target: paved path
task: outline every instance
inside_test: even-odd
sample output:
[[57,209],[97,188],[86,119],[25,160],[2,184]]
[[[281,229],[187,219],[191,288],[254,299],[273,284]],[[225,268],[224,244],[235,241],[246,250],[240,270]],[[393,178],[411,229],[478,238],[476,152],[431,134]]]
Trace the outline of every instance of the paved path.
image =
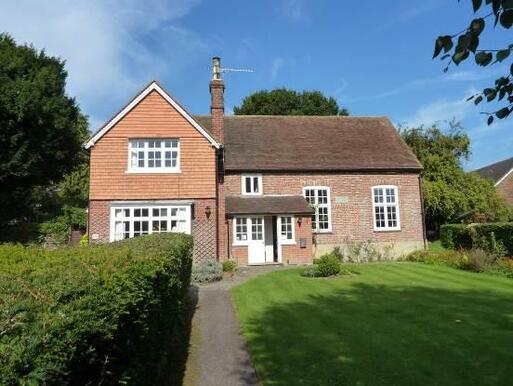
[[259,385],[257,377],[249,354],[245,346],[238,321],[235,314],[228,291],[233,286],[260,274],[283,268],[278,266],[265,266],[240,269],[233,278],[212,284],[199,286],[199,291],[197,307],[192,322],[192,326],[189,355],[187,360],[184,384],[188,386],[222,386]]

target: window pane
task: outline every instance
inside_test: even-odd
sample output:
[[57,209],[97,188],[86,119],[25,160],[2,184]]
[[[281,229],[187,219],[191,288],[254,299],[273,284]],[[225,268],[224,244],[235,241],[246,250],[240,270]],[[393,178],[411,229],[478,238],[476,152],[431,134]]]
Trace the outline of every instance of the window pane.
[[149,213],[149,209],[147,208],[143,208],[142,211],[142,216],[144,217],[148,217]]
[[251,189],[251,178],[249,177],[245,177],[245,191],[246,193],[250,193],[252,192]]
[[391,227],[396,227],[397,225],[397,220],[396,207],[394,206],[391,206],[387,207],[387,214],[388,226]]
[[159,208],[153,208],[152,213],[152,214],[154,217],[158,217],[160,212]]
[[258,193],[259,191],[259,178],[257,177],[253,177],[253,191],[254,193]]

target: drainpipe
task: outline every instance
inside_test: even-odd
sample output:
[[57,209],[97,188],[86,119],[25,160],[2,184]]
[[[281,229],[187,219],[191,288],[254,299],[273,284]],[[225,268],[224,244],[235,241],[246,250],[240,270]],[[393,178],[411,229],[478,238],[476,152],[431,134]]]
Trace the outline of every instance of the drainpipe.
[[425,215],[424,198],[422,185],[422,181],[419,173],[418,179],[419,183],[419,187],[421,204],[422,223],[423,233],[423,237],[424,249],[427,249],[427,237],[426,224]]

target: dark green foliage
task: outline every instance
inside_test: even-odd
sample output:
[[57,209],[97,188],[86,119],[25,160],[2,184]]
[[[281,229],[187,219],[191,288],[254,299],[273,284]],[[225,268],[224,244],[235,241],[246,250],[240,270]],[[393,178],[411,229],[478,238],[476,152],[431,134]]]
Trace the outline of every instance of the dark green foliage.
[[91,247],[64,248],[50,252],[41,248],[3,245],[0,249],[0,385],[30,384],[61,385],[116,385],[123,383],[138,385],[159,385],[158,374],[172,340],[181,334],[184,303],[190,280],[192,240],[188,235],[162,234],[141,237],[111,244]]
[[[437,57],[442,53],[441,60],[446,62],[444,72],[448,71],[451,64],[458,65],[473,55],[476,65],[485,67],[489,65],[503,62],[509,57],[513,48],[513,44],[497,49],[496,47],[482,48],[482,34],[488,24],[490,30],[498,33],[502,28],[495,28],[499,25],[503,28],[509,30],[513,25],[513,2],[509,0],[488,0],[483,4],[483,0],[472,0],[474,13],[483,8],[486,16],[474,18],[466,28],[456,34],[439,36],[436,40],[433,58]],[[486,88],[481,92],[471,96],[467,100],[474,100],[475,105],[480,104],[485,98],[487,102],[495,101],[504,103],[505,106],[493,112],[488,113],[488,125],[494,122],[494,117],[501,119],[508,117],[513,110],[513,84],[511,76],[513,72],[513,64],[509,73],[495,80],[495,84],[491,87]]]
[[80,111],[74,99],[65,94],[65,85],[67,74],[64,68],[64,61],[57,58],[47,56],[43,51],[38,51],[32,47],[17,45],[11,37],[0,33],[0,187],[0,200],[2,204],[0,211],[0,238],[5,239],[4,230],[7,224],[37,221],[40,212],[48,208],[41,208],[41,204],[45,204],[51,185],[57,182],[80,162],[83,155],[81,144],[88,134],[87,129],[87,121]]
[[197,263],[195,263],[192,268],[192,274],[191,281],[197,283],[206,283],[218,281],[223,278],[223,267],[217,260],[213,259],[207,259]]
[[484,179],[474,173],[467,173],[463,170],[462,163],[470,156],[470,141],[458,123],[450,122],[446,133],[435,125],[428,128],[410,128],[401,130],[402,137],[413,151],[423,166],[421,174],[424,197],[424,203],[427,229],[437,232],[441,224],[453,221],[463,214],[467,214],[466,220],[474,222],[497,221],[507,221],[511,213],[504,201],[497,193],[492,181]]
[[442,226],[440,230],[441,241],[444,247],[449,248],[460,248],[465,249],[480,248],[497,255],[506,254],[513,257],[513,223],[494,223],[472,224],[468,225],[460,224],[447,224]]
[[322,256],[317,260],[315,264],[304,269],[301,274],[306,277],[326,277],[338,275],[341,272],[340,257],[331,253]]
[[234,260],[225,260],[227,261],[223,261],[222,266],[223,272],[233,272],[236,270],[237,264]]
[[328,115],[349,115],[347,109],[343,108],[339,108],[337,101],[332,97],[327,97],[318,91],[307,91],[299,92],[283,88],[268,91],[264,90],[256,92],[251,95],[244,98],[240,107],[234,107],[234,115],[319,115],[323,116]]

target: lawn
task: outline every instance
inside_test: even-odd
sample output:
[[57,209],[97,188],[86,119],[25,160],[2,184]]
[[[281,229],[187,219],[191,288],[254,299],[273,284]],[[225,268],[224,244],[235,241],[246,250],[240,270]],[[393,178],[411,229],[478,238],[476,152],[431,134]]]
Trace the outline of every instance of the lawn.
[[351,265],[358,275],[333,279],[305,278],[299,275],[300,270],[284,270],[261,276],[232,289],[232,297],[259,376],[265,385],[508,385],[513,383],[513,280],[458,270],[446,267],[404,262]]

